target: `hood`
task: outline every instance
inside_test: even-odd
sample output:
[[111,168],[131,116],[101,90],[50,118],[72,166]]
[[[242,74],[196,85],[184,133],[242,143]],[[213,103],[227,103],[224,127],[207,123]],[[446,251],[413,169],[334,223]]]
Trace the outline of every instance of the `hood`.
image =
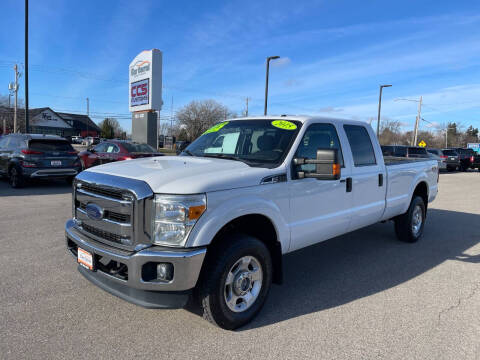
[[180,156],[161,156],[114,162],[90,168],[84,171],[99,173],[135,179],[146,182],[152,189],[156,193],[179,194],[193,194],[259,185],[262,179],[269,175],[278,173],[278,169],[276,170],[263,168],[251,167],[239,161],[211,158],[207,158]]

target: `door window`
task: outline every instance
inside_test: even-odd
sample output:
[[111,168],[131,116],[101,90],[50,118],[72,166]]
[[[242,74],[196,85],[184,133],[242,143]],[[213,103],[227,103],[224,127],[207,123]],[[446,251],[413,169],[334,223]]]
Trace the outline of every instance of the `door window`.
[[[343,168],[343,157],[340,142],[335,128],[332,124],[322,123],[317,123],[309,126],[304,135],[297,150],[295,157],[299,158],[316,159],[317,149],[337,149],[339,153],[340,163]],[[297,171],[314,172],[316,168],[316,164],[306,164],[298,166]]]
[[114,144],[108,143],[106,145],[106,151],[104,152],[111,153],[117,153],[119,152],[119,148]]
[[95,152],[100,153],[106,152],[107,148],[107,144],[105,143],[102,143],[98,144],[98,145],[94,147]]
[[365,127],[357,125],[343,125],[349,142],[353,157],[354,161],[354,166],[367,166],[376,165],[376,160],[374,151],[373,146],[371,142],[370,137]]

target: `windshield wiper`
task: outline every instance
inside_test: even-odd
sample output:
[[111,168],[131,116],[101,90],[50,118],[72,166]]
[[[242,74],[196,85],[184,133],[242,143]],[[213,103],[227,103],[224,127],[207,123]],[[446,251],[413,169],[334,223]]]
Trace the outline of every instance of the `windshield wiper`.
[[238,157],[230,155],[224,154],[220,154],[220,153],[218,154],[204,154],[202,155],[203,157],[218,158],[231,160],[238,161],[248,164],[251,163],[251,162],[243,158]]
[[186,149],[184,150],[183,151],[183,152],[190,156],[195,156],[192,152]]

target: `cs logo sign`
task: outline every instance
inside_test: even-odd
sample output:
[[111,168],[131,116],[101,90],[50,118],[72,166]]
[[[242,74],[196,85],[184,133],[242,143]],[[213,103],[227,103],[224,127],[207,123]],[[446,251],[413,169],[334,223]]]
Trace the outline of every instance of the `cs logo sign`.
[[134,106],[148,104],[149,100],[149,79],[145,79],[135,82],[131,83],[130,95],[131,105],[132,106]]

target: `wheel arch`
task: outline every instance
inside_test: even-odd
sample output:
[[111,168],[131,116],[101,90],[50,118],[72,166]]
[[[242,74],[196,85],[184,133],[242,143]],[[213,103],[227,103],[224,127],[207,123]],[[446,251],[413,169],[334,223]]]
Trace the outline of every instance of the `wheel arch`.
[[208,246],[207,255],[207,262],[209,253],[215,254],[215,249],[228,240],[228,235],[234,233],[241,233],[252,236],[263,242],[266,246],[271,254],[273,269],[273,282],[277,284],[281,284],[283,280],[282,257],[282,246],[279,240],[277,230],[272,220],[264,214],[256,213],[243,215],[233,219],[227,223],[217,232]]

